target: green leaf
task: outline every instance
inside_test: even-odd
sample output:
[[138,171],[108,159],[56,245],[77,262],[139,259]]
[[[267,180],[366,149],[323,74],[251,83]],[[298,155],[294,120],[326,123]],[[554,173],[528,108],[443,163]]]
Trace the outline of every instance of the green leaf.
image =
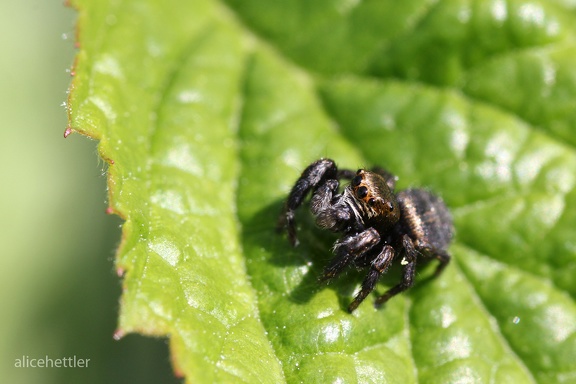
[[[204,0],[188,3],[172,1],[107,1],[76,0],[80,46],[68,105],[70,129],[100,139],[99,152],[108,162],[110,210],[126,219],[116,265],[124,276],[118,334],[134,332],[169,337],[175,370],[190,382],[482,382],[568,382],[576,380],[576,239],[575,145],[576,55],[576,16],[570,2],[505,1],[325,1]],[[453,261],[441,277],[430,279],[433,266],[421,266],[415,287],[376,311],[372,294],[351,316],[345,310],[363,278],[362,271],[351,271],[329,286],[318,286],[316,278],[329,259],[336,236],[316,229],[308,211],[298,212],[301,245],[294,249],[274,229],[283,200],[304,167],[319,157],[333,157],[342,168],[381,165],[399,176],[399,187],[423,186],[442,196],[452,210],[457,234],[451,249]],[[378,284],[380,294],[399,280],[399,269],[392,269]]]

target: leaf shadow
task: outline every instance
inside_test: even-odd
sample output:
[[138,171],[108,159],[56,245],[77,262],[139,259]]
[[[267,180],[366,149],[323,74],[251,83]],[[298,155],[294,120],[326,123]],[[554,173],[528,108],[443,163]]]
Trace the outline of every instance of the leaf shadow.
[[[312,300],[314,296],[325,289],[333,290],[338,298],[340,308],[345,312],[366,274],[366,270],[359,270],[353,267],[348,267],[336,278],[328,283],[320,283],[318,279],[324,268],[333,257],[332,249],[334,242],[339,238],[338,234],[323,230],[317,227],[312,216],[305,205],[297,212],[296,217],[299,245],[293,248],[287,238],[286,234],[276,228],[278,217],[282,209],[283,200],[276,200],[271,203],[262,207],[254,215],[244,222],[242,237],[243,244],[248,264],[265,262],[284,271],[278,273],[284,276],[285,274],[298,275],[299,280],[291,290],[283,292],[291,302],[304,305]],[[397,266],[392,266],[391,272],[381,277],[380,282],[389,287],[399,282],[401,272]],[[377,288],[378,294],[384,293]],[[252,275],[253,280],[259,277]]]

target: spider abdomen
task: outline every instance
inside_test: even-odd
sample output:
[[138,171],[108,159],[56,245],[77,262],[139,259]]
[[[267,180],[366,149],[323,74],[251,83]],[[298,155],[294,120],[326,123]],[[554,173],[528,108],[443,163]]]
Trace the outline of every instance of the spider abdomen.
[[400,224],[403,228],[404,232],[408,233],[415,241],[426,243],[437,249],[444,250],[447,248],[453,236],[453,229],[452,218],[448,209],[441,198],[424,189],[406,189],[397,193],[397,197],[402,213]]

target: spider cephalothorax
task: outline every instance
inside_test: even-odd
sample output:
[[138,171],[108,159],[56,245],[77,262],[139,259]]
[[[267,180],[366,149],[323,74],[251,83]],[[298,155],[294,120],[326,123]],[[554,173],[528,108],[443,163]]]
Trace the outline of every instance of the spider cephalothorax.
[[[413,283],[418,256],[438,259],[440,263],[436,270],[437,276],[449,262],[450,257],[446,250],[453,235],[452,219],[446,206],[440,198],[423,189],[409,189],[394,193],[396,177],[380,168],[370,170],[338,170],[333,160],[321,158],[306,168],[290,192],[283,211],[279,219],[279,228],[287,230],[289,239],[295,247],[298,243],[295,224],[295,210],[302,204],[308,193],[312,191],[310,206],[319,227],[342,233],[342,237],[334,245],[335,257],[325,269],[319,280],[325,281],[336,277],[347,265],[352,264],[359,268],[370,268],[361,289],[348,308],[352,313],[374,288],[381,275],[387,271],[393,260],[402,257],[403,275],[401,282],[376,299],[377,307],[395,295],[411,287]],[[340,193],[339,188],[339,179],[351,179],[350,183]]]
[[356,173],[349,186],[354,196],[353,201],[357,202],[362,209],[357,216],[358,220],[363,221],[366,219],[368,223],[378,226],[388,227],[397,223],[400,217],[400,213],[397,200],[390,187],[382,176],[374,172],[370,172],[362,169]]

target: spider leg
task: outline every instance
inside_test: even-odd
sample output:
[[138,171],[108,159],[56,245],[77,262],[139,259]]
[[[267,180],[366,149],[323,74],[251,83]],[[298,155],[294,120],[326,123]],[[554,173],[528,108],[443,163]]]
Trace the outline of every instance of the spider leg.
[[337,192],[339,184],[337,180],[330,179],[332,180],[327,180],[316,189],[313,194],[310,203],[310,207],[311,211],[316,218],[316,224],[321,228],[327,229],[335,232],[342,231],[347,223],[351,220],[352,215],[347,205],[337,201],[333,203],[333,199]]
[[341,179],[350,179],[350,180],[356,176],[356,171],[355,171],[348,169],[340,169],[342,170],[338,170],[337,178],[340,180]]
[[378,174],[384,178],[388,187],[390,188],[390,190],[394,191],[397,179],[399,178],[388,171],[381,167],[372,167],[371,171]]
[[405,252],[404,258],[402,262],[404,264],[402,281],[398,284],[390,289],[381,296],[376,299],[375,306],[378,307],[386,302],[394,296],[410,288],[414,283],[417,257],[419,253],[414,246],[413,242],[408,235],[404,235],[402,239]]
[[449,263],[451,258],[449,254],[446,252],[442,250],[432,250],[433,254],[435,258],[439,260],[440,264],[437,267],[435,271],[434,276],[439,276],[445,268]]
[[362,287],[360,291],[349,306],[348,311],[352,313],[374,288],[381,275],[387,271],[394,257],[394,248],[390,245],[385,245],[382,250],[374,260],[368,273],[362,284]]
[[449,263],[452,257],[444,250],[436,248],[428,243],[423,241],[416,241],[415,247],[419,253],[428,258],[433,258],[437,259],[440,263],[435,270],[434,277],[440,275],[445,268]]
[[322,282],[329,280],[335,277],[351,262],[356,258],[360,257],[373,248],[377,244],[380,242],[380,236],[374,228],[370,228],[357,234],[349,235],[346,236],[335,244],[334,249],[336,255],[328,266],[324,270],[322,276],[320,276],[319,281]]
[[277,229],[280,230],[286,229],[288,233],[288,237],[292,245],[296,246],[298,242],[296,234],[295,219],[295,211],[302,203],[310,191],[317,188],[328,180],[337,180],[338,171],[335,162],[330,159],[320,159],[311,164],[304,170],[292,189],[287,199],[282,212],[278,220]]

